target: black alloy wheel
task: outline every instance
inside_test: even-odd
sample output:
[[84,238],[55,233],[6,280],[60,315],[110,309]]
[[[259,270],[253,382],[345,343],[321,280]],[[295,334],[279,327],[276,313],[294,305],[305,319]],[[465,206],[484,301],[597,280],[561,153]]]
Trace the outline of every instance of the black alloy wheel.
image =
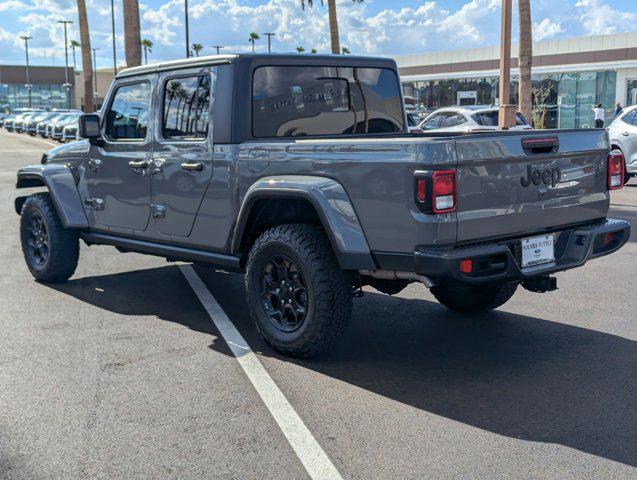
[[306,318],[308,310],[308,297],[306,283],[300,269],[296,263],[288,257],[283,255],[273,255],[265,264],[261,274],[261,282],[262,288],[261,297],[263,306],[268,317],[275,327],[284,332],[292,332],[300,328]]

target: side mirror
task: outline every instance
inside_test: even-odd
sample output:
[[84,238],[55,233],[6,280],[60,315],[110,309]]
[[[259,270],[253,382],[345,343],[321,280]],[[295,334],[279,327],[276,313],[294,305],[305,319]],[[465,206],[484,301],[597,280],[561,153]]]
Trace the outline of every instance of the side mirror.
[[96,140],[100,138],[100,119],[99,115],[93,114],[82,114],[79,118],[79,132],[78,130],[79,137],[84,138],[91,140]]

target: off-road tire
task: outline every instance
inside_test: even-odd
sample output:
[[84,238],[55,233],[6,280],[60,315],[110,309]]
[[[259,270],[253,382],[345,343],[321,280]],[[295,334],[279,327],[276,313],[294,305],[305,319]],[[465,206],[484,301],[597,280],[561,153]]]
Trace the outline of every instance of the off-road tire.
[[[22,248],[26,263],[31,273],[36,280],[47,283],[56,283],[65,281],[72,276],[77,266],[79,257],[79,240],[78,235],[75,231],[64,228],[59,218],[53,203],[48,193],[38,193],[28,197],[24,203],[21,211],[20,230]],[[29,230],[35,215],[40,217],[44,225],[49,244],[47,258],[39,264],[30,250],[29,241]]]
[[[322,229],[307,224],[288,224],[274,227],[261,234],[251,248],[247,261],[247,271],[245,276],[247,300],[252,318],[260,335],[275,350],[285,355],[295,357],[312,357],[324,352],[334,345],[344,332],[351,317],[352,309],[352,290],[351,275],[340,268],[330,243]],[[297,330],[290,332],[283,331],[276,327],[266,311],[261,294],[263,271],[270,259],[278,255],[283,255],[295,262],[303,276],[306,285],[308,306],[305,318]]]
[[498,308],[508,301],[516,291],[518,285],[517,281],[508,283],[502,283],[480,286],[452,286],[444,285],[431,287],[431,292],[440,303],[451,310],[464,313],[483,313]]

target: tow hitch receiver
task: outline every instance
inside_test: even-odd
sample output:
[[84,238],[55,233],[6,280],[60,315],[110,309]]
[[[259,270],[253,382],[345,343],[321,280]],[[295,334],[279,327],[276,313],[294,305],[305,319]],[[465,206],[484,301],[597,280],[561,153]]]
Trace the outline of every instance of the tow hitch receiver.
[[526,290],[537,293],[542,293],[550,291],[553,291],[557,289],[557,279],[553,277],[547,275],[545,276],[539,276],[528,279],[523,281],[522,285]]

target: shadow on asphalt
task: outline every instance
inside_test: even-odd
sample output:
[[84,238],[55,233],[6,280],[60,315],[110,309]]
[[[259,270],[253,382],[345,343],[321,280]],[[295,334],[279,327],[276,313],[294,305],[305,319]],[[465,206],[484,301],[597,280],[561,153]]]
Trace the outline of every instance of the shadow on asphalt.
[[[281,359],[417,408],[505,436],[536,442],[555,443],[637,467],[637,446],[634,435],[637,429],[637,343],[622,337],[532,317],[497,311],[477,319],[452,313],[433,302],[368,293],[355,303],[353,320],[345,336],[334,351],[321,358],[303,361],[287,359],[276,354],[255,333],[244,300],[243,277],[197,267],[198,272],[226,312],[257,353]],[[171,266],[134,272],[84,278],[53,287],[60,291],[101,308],[125,315],[150,315],[216,336],[210,348],[230,356],[229,350],[187,286],[178,269]],[[537,315],[551,308],[550,296],[538,296]]]

